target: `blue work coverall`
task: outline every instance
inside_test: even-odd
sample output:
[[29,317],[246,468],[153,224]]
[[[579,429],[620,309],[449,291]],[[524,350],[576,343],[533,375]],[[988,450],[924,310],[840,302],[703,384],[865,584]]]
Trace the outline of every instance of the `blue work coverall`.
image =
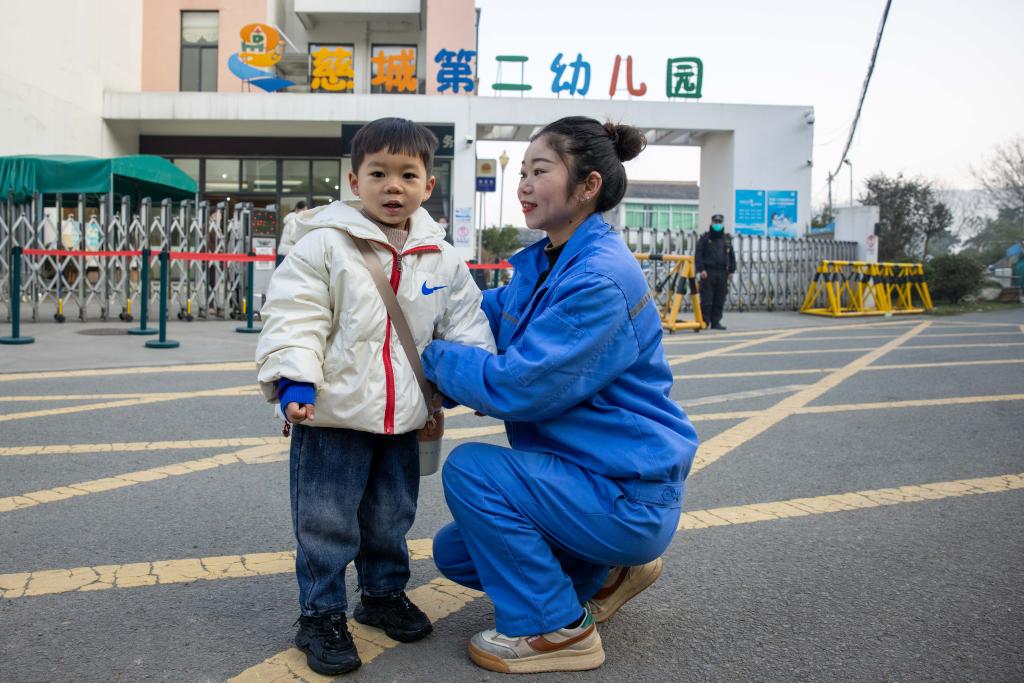
[[593,214],[574,232],[542,286],[534,292],[538,278],[548,267],[545,238],[511,258],[516,273],[509,286],[484,292],[483,307],[497,342],[498,354],[446,341],[433,341],[422,355],[426,374],[450,399],[505,421],[510,448],[478,443],[463,444],[450,453],[443,470],[443,486],[455,522],[440,530],[434,540],[434,558],[441,572],[453,581],[486,592],[495,604],[496,630],[510,636],[534,635],[560,629],[579,617],[582,605],[599,590],[611,566],[643,564],[663,554],[677,528],[685,480],[697,449],[697,436],[683,410],[669,398],[673,375],[663,353],[660,319],[640,267],[622,240],[598,214]]

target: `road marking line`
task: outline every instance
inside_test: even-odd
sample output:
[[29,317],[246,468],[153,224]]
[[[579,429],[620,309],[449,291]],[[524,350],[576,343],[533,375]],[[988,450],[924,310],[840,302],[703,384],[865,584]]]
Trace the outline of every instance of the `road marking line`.
[[[675,380],[734,378],[806,374],[816,374],[836,371],[840,368],[817,368],[814,369],[774,370],[766,371],[747,371],[716,373],[692,374],[686,373],[674,375]],[[966,366],[1012,364],[1024,364],[1024,359],[998,359],[994,360],[955,361],[897,364],[872,365],[863,369],[863,371],[874,371],[904,369],[939,368],[947,367]]]
[[716,373],[690,374],[688,373],[674,375],[674,380],[708,379],[731,378],[741,378],[765,376],[773,376],[803,374],[817,374],[836,371],[839,368],[818,368],[814,369],[779,370],[761,371],[747,371]]
[[[90,591],[272,575],[294,572],[295,551],[281,551],[180,559],[0,574],[0,598],[8,599],[65,593]],[[1024,473],[850,492],[684,512],[676,530],[722,526],[759,521],[774,521],[778,519],[971,495],[1024,489]],[[410,559],[416,561],[431,559],[433,539],[408,540]]]
[[[170,400],[178,399],[184,396],[195,396],[195,392],[144,392],[142,393],[107,394],[38,395],[24,395],[4,396],[0,397],[0,402],[33,402],[56,401],[95,400],[101,399],[110,400],[156,398],[166,398]],[[235,393],[230,393],[219,394],[223,396],[235,396],[262,395],[258,388],[252,387],[245,389],[239,387]]]
[[[790,349],[786,350],[723,352],[714,355],[729,357],[778,356],[796,356],[812,354],[839,353],[848,353],[868,351],[879,347],[848,347],[844,348],[818,349]],[[935,344],[915,345],[903,347],[899,350],[946,349],[983,348],[998,348],[1024,346],[1024,342],[1008,342],[1004,343],[978,343],[956,344]],[[687,355],[683,358],[691,359]]]
[[799,414],[815,414],[896,408],[927,407],[931,406],[962,405],[995,402],[1003,402],[1024,400],[1024,394],[1004,394],[1000,395],[969,396],[934,399],[919,399],[853,404],[842,404],[807,406],[795,412]]
[[1024,473],[969,479],[870,490],[787,500],[776,502],[724,507],[683,513],[676,531],[765,521],[773,521],[785,518],[902,504],[970,495],[1002,492],[1024,489]]
[[[14,598],[72,592],[78,592],[191,582],[199,580],[215,580],[290,573],[295,571],[295,551],[253,553],[239,555],[204,557],[82,567],[0,575],[0,598]],[[432,558],[432,538],[407,541],[411,560],[423,560]]]
[[237,362],[163,366],[146,366],[117,368],[30,372],[0,374],[0,382],[74,378],[83,377],[99,377],[123,375],[172,373],[255,371],[255,362]]
[[29,492],[19,495],[0,498],[0,513],[23,509],[47,503],[140,484],[173,476],[178,476],[237,463],[258,464],[288,459],[288,447],[285,443],[251,447],[233,452],[225,453],[209,457],[171,464],[53,488]]
[[[1024,400],[1024,394],[1007,394],[1003,395],[969,396],[938,399],[918,399],[898,401],[875,402],[858,404],[842,404],[819,406],[809,406],[796,410],[793,414],[797,415],[889,409],[974,404]],[[700,413],[687,415],[691,422],[733,420],[744,419],[760,415],[763,411],[756,410],[715,413]]]
[[781,340],[792,336],[798,333],[798,330],[788,330],[765,337],[746,341],[720,348],[689,355],[669,357],[668,361],[671,366],[711,357],[725,355],[738,350],[760,344]]
[[1024,359],[988,359],[984,360],[951,361],[928,363],[895,364],[873,365],[864,369],[868,371],[902,369],[936,368],[945,367],[967,366],[986,365],[1015,364],[1024,363]]
[[923,322],[884,345],[852,361],[838,370],[823,377],[807,388],[784,399],[770,408],[719,434],[700,445],[691,469],[691,475],[717,460],[732,450],[757,436],[858,372],[886,354],[927,329],[931,323]]
[[145,398],[119,400],[16,413],[0,414],[0,422],[85,412],[116,408],[130,407],[168,401],[207,397],[224,397],[244,395],[250,395],[251,384],[242,386],[199,391],[170,393],[149,395]]
[[958,321],[943,320],[941,321],[937,321],[936,324],[950,326],[967,326],[975,328],[990,327],[1013,327],[1018,326],[1014,323],[994,323],[992,322],[978,323]]
[[805,384],[792,384],[761,389],[737,392],[726,394],[716,395],[699,398],[677,401],[679,405],[694,406],[707,405],[751,398],[756,398],[783,393],[792,393],[810,386]]
[[[855,335],[845,336],[795,337],[792,341],[841,341],[871,339],[891,339],[895,336],[889,333],[885,335]],[[663,344],[671,344],[674,346],[682,346],[694,344],[717,342],[726,342],[730,340],[710,338],[706,339],[677,340],[673,342],[663,342]],[[951,336],[964,336],[962,335],[948,335]]]
[[144,442],[92,443],[56,445],[17,446],[0,448],[0,456],[60,455],[117,452],[128,452],[174,450],[271,445],[281,445],[289,443],[284,437],[242,437],[240,438]]

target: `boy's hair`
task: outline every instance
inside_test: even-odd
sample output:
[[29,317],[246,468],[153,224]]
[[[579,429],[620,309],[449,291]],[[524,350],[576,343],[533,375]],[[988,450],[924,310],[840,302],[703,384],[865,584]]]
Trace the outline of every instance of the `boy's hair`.
[[395,117],[387,117],[375,120],[359,129],[352,141],[352,172],[357,173],[366,155],[376,153],[386,148],[389,154],[407,154],[411,156],[418,156],[422,159],[426,172],[430,176],[434,154],[438,146],[438,138],[424,126],[409,120]]

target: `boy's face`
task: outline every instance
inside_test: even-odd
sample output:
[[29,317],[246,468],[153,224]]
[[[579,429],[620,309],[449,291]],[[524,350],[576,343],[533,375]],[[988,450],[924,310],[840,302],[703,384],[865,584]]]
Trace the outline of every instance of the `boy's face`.
[[384,149],[374,153],[366,155],[357,173],[349,172],[349,182],[353,193],[361,199],[364,210],[379,222],[398,227],[403,226],[408,218],[430,197],[436,182],[434,176],[428,176],[421,157],[399,153],[394,155]]

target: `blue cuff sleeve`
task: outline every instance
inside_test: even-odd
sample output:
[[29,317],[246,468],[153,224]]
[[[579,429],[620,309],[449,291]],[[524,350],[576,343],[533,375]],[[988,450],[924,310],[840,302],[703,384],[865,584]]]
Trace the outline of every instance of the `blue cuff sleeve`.
[[310,404],[315,405],[316,394],[315,387],[312,383],[294,381],[286,378],[280,378],[277,383],[277,390],[282,410],[291,402],[295,402],[301,405],[306,404]]

